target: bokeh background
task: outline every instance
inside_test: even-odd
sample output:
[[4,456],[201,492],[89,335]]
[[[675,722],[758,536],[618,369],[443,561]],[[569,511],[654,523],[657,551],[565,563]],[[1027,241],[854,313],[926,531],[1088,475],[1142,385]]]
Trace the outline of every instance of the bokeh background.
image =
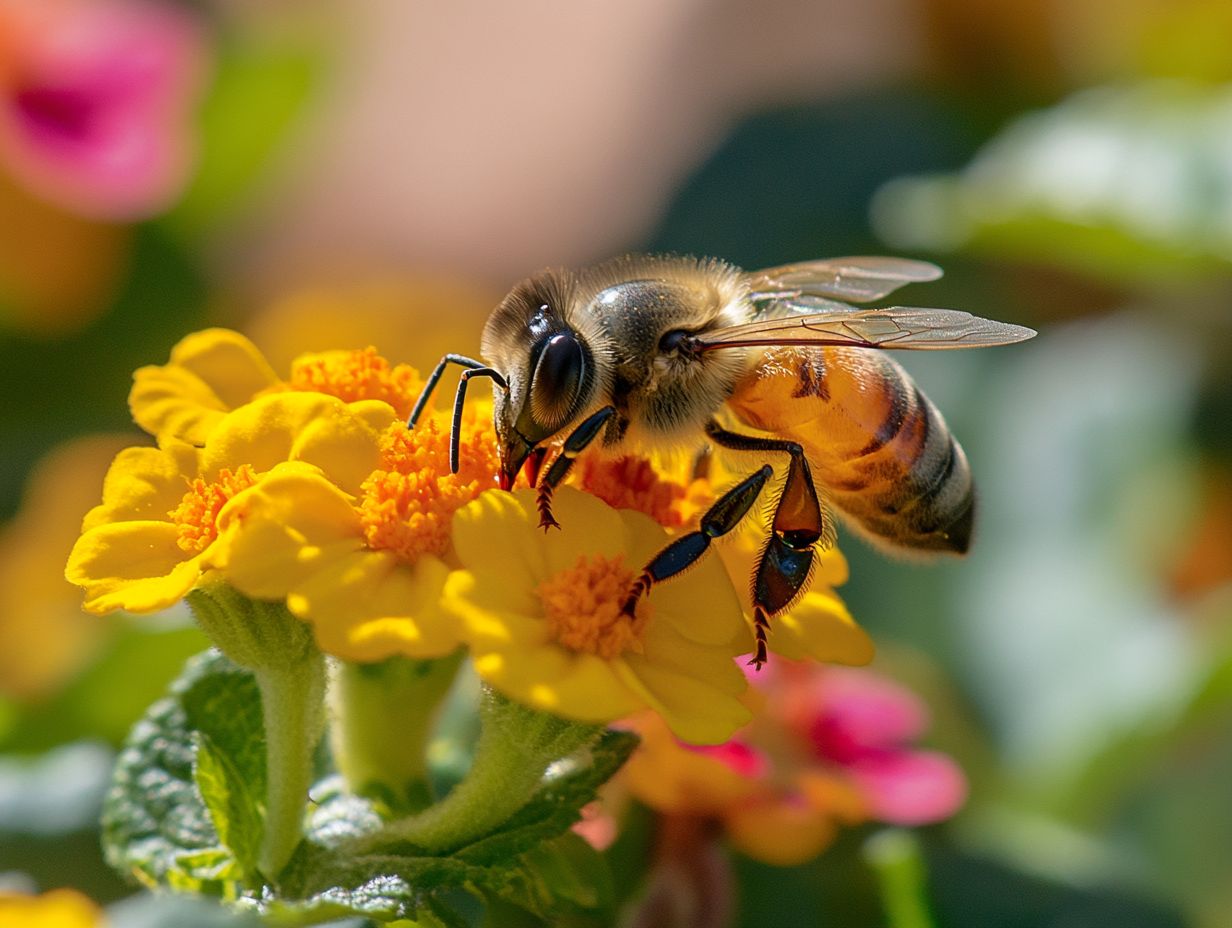
[[[249,333],[281,370],[299,351],[375,344],[388,358],[428,365],[444,350],[475,351],[483,317],[514,281],[540,269],[644,250],[721,256],[747,268],[840,254],[893,253],[938,261],[947,277],[904,294],[905,302],[955,307],[1040,329],[1037,340],[1014,348],[904,358],[966,446],[981,488],[981,530],[966,562],[929,567],[891,562],[844,538],[853,571],[843,596],[880,645],[876,668],[911,684],[933,707],[932,742],[958,758],[973,784],[969,803],[953,822],[923,832],[929,907],[940,926],[1227,926],[1232,904],[1232,208],[1232,6],[1224,0],[677,0],[475,2],[11,0],[0,5],[0,870],[11,884],[78,887],[104,903],[131,892],[101,861],[94,824],[113,753],[131,723],[203,641],[183,614],[102,620],[82,615],[61,566],[113,451],[138,440],[124,404],[133,368],[163,361],[179,336],[214,323]],[[859,831],[802,868],[738,862],[741,925],[885,924]]]

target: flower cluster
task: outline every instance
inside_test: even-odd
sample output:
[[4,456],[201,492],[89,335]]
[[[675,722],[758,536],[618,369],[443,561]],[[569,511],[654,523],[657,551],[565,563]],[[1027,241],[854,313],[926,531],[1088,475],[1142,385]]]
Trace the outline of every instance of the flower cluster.
[[[129,398],[133,418],[156,442],[120,451],[105,478],[101,503],[87,513],[65,575],[84,590],[87,612],[153,612],[185,598],[219,650],[255,675],[262,702],[269,776],[257,870],[270,879],[283,870],[301,839],[315,746],[325,724],[325,654],[336,658],[330,717],[336,763],[353,791],[406,810],[351,847],[355,854],[407,845],[444,852],[500,826],[531,799],[555,764],[593,744],[606,724],[633,717],[647,744],[632,774],[666,756],[674,776],[649,776],[659,790],[691,790],[678,779],[699,764],[729,782],[725,795],[745,811],[721,816],[735,836],[753,819],[795,826],[801,801],[812,804],[809,849],[840,820],[895,815],[872,806],[875,765],[854,779],[811,773],[782,796],[766,791],[765,763],[743,739],[770,698],[752,693],[741,662],[753,644],[748,584],[765,527],[750,518],[684,575],[653,585],[628,614],[628,594],[647,564],[675,537],[691,530],[731,480],[713,460],[702,477],[665,461],[584,455],[552,501],[559,528],[544,532],[535,488],[501,489],[491,403],[473,402],[457,425],[461,467],[450,471],[450,414],[429,404],[413,428],[405,423],[426,385],[418,372],[367,349],[304,354],[280,374],[246,337],[214,328],[188,336],[175,347],[167,364],[139,369]],[[769,642],[781,665],[760,678],[794,679],[793,659],[860,665],[871,659],[873,646],[833,590],[846,579],[847,566],[838,550],[827,550],[809,591],[785,614],[775,616]],[[426,757],[434,715],[464,654],[486,688],[479,709],[480,735],[465,779],[443,799],[431,803]]]
[[[443,411],[431,412],[412,430],[403,423],[424,385],[413,368],[389,363],[372,349],[306,354],[281,377],[244,336],[218,328],[189,336],[174,348],[168,364],[139,369],[130,398],[133,417],[158,443],[118,454],[104,483],[103,502],[88,514],[68,565],[68,577],[84,589],[87,611],[154,611],[220,581],[254,600],[284,602],[291,613],[311,626],[320,649],[347,661],[370,662],[392,657],[439,658],[466,647],[482,679],[519,702],[577,721],[601,724],[650,708],[688,742],[721,743],[749,719],[737,657],[749,649],[748,604],[739,593],[751,572],[757,537],[748,531],[680,579],[655,587],[630,622],[619,609],[640,568],[717,497],[710,480],[680,480],[646,460],[582,461],[572,487],[561,488],[554,503],[563,531],[540,532],[533,491],[499,492],[490,406],[474,403],[461,421],[461,471],[448,471],[449,424]],[[847,569],[837,551],[827,553],[816,586],[789,615],[777,617],[770,645],[785,655],[860,664],[871,658],[871,644],[832,591]]]

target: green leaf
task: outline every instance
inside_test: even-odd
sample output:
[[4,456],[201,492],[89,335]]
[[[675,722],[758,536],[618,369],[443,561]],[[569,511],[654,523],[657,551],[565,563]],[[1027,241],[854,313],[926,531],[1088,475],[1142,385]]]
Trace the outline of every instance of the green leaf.
[[196,749],[194,776],[195,782],[220,839],[238,866],[238,877],[247,881],[255,877],[263,823],[257,795],[253,793],[230,757],[219,750],[209,736],[201,732],[194,732],[193,738]]
[[235,879],[246,868],[229,866],[233,854],[225,846],[198,789],[194,766],[197,752],[194,731],[203,735],[213,756],[206,758],[207,780],[218,765],[218,755],[225,756],[233,769],[224,774],[229,792],[224,801],[216,790],[213,798],[216,808],[227,810],[225,831],[241,848],[247,848],[246,806],[255,806],[264,794],[265,770],[259,694],[252,676],[212,650],[190,660],[167,697],[155,703],[134,728],[119,757],[103,813],[103,842],[107,859],[115,868],[148,885],[169,885],[215,895],[235,895]]
[[982,149],[961,174],[896,179],[876,194],[873,217],[881,235],[894,247],[947,251],[960,249],[1072,269],[1116,283],[1223,278],[1231,271],[1232,233],[1225,218],[1232,207],[1232,165],[1223,148],[1232,88],[1151,83],[1087,89],[1048,109],[1018,118]]
[[601,909],[611,903],[611,882],[603,860],[584,842],[566,833],[603,784],[620,768],[638,742],[630,732],[606,732],[594,746],[568,762],[535,794],[530,803],[496,831],[447,855],[435,856],[405,844],[362,855],[348,854],[335,846],[373,830],[379,822],[367,801],[343,793],[334,780],[314,788],[315,810],[306,841],[281,877],[284,896],[301,898],[297,903],[284,898],[270,905],[268,915],[279,924],[306,924],[352,914],[377,920],[414,919],[426,925],[469,925],[458,894],[489,893],[544,917]]
[[515,879],[500,893],[501,897],[541,916],[546,916],[567,911],[590,912],[609,909],[613,902],[612,878],[605,859],[580,836],[567,832],[523,855]]

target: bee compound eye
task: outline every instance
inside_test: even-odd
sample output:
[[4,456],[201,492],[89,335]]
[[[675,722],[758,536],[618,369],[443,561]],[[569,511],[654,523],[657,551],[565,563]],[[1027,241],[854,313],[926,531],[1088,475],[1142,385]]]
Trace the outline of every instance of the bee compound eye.
[[659,344],[660,353],[667,354],[680,350],[685,344],[690,335],[687,331],[680,329],[673,329],[665,333],[661,338]]
[[586,371],[586,357],[579,340],[570,333],[557,333],[546,341],[536,363],[532,377],[530,396],[534,419],[543,426],[554,430],[562,425],[572,411],[584,380]]

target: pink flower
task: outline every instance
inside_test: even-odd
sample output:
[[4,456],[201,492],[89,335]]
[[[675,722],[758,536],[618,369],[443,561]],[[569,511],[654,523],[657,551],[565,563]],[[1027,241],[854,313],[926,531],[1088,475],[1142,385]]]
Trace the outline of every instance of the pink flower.
[[183,189],[191,167],[194,143],[191,116],[202,82],[205,52],[202,25],[181,7],[138,0],[16,0],[0,5],[0,162],[17,180],[39,196],[73,212],[94,218],[123,221],[142,218],[165,209]]
[[967,781],[955,762],[941,753],[914,749],[911,744],[927,729],[928,715],[924,705],[912,692],[872,672],[779,660],[751,678],[760,705],[753,721],[724,745],[700,747],[685,745],[652,719],[640,717],[628,723],[642,736],[642,744],[624,769],[622,781],[636,798],[668,816],[698,816],[720,822],[729,841],[744,853],[771,864],[790,865],[806,861],[828,846],[841,828],[870,820],[908,826],[937,822],[959,810],[967,795]]
[[826,765],[839,768],[865,799],[871,819],[907,826],[938,822],[951,816],[963,805],[967,794],[967,780],[955,762],[941,753],[912,749],[911,742],[926,731],[929,721],[926,707],[911,691],[870,671],[835,668],[801,674],[798,668],[784,667],[786,685],[777,696],[785,722],[810,744],[815,757]]

